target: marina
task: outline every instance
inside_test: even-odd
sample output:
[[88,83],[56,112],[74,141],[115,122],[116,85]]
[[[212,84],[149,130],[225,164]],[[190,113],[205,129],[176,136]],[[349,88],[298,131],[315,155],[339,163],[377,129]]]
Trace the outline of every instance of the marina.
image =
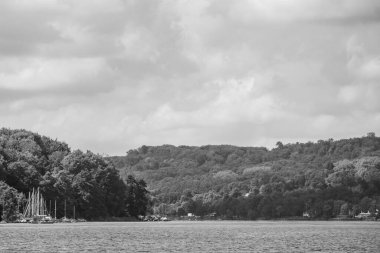
[[54,223],[55,219],[52,218],[50,213],[47,209],[46,205],[46,201],[40,192],[39,188],[36,190],[33,188],[32,192],[29,192],[29,196],[27,202],[27,204],[22,215],[21,219],[17,220],[21,223]]
[[52,216],[51,205],[51,199],[50,201],[49,210],[47,207],[47,202],[40,191],[40,188],[34,189],[30,193],[29,191],[27,202],[23,212],[20,218],[15,221],[15,223],[27,223],[42,224],[65,223],[85,222],[85,219],[76,219],[75,214],[75,205],[73,208],[73,218],[68,218],[66,214],[66,200],[64,203],[64,216],[60,218],[57,218],[57,204],[54,200],[54,216]]

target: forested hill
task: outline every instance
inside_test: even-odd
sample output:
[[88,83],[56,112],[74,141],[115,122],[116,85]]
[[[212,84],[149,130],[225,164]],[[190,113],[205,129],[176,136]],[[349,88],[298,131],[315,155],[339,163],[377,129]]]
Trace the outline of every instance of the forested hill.
[[109,158],[123,176],[131,174],[146,181],[153,197],[155,213],[181,215],[190,212],[199,215],[206,215],[214,212],[218,215],[227,218],[275,218],[299,216],[306,211],[314,218],[329,218],[341,215],[354,215],[361,211],[369,211],[375,213],[380,207],[380,140],[373,132],[364,137],[339,140],[335,141],[331,139],[305,143],[285,144],[278,142],[277,147],[271,150],[260,147],[239,147],[227,145],[211,145],[198,147],[165,145],[161,146],[143,146],[136,150],[129,150],[126,156]]
[[19,218],[25,207],[28,192],[39,187],[42,194],[47,201],[48,209],[54,213],[51,204],[57,202],[57,218],[61,218],[64,214],[64,201],[67,206],[67,217],[72,218],[74,205],[76,209],[76,217],[97,220],[107,219],[111,217],[136,216],[140,214],[145,214],[147,204],[146,187],[145,182],[136,180],[131,176],[127,177],[122,181],[117,171],[111,163],[100,156],[88,151],[85,153],[79,150],[71,151],[67,144],[24,130],[13,130],[2,128],[0,132],[0,208],[1,220],[13,221]]

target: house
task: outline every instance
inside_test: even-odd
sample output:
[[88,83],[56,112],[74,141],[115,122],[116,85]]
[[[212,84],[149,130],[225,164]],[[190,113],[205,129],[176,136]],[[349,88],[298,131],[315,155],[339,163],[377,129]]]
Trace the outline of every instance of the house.
[[362,219],[363,219],[367,218],[371,216],[371,214],[368,210],[365,214],[365,212],[362,212],[355,216],[355,218]]

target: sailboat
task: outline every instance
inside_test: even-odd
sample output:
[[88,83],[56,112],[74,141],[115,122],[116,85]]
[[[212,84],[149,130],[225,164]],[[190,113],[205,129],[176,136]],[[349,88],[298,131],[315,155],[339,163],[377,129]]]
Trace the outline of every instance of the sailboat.
[[46,206],[46,202],[41,193],[39,188],[36,190],[33,188],[32,192],[29,192],[29,194],[27,204],[25,209],[24,210],[22,222],[41,223],[54,223],[54,221],[48,212]]
[[65,198],[64,207],[64,216],[61,220],[61,222],[66,223],[70,223],[71,221],[71,220],[67,218],[66,213],[66,200]]

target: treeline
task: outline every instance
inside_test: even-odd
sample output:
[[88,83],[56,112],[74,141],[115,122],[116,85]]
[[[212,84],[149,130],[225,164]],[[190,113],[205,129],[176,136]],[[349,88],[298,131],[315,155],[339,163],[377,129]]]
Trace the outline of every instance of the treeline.
[[42,194],[47,201],[47,207],[54,215],[54,203],[57,202],[57,218],[64,216],[64,202],[66,202],[67,215],[72,217],[72,212],[74,205],[76,210],[76,217],[92,220],[100,220],[115,217],[137,216],[145,213],[148,202],[146,183],[142,180],[137,180],[132,176],[126,176],[125,181],[121,179],[118,172],[113,165],[102,157],[91,152],[71,151],[67,144],[24,130],[13,130],[2,128],[0,132],[0,208],[2,219],[9,221],[17,219],[23,211],[29,191],[39,187]]
[[366,137],[347,139],[335,141],[331,139],[305,143],[285,144],[278,142],[276,148],[269,150],[265,148],[239,147],[226,145],[194,147],[165,145],[156,147],[144,146],[136,150],[130,150],[125,157],[109,157],[123,177],[131,174],[146,181],[152,196],[153,207],[150,211],[158,214],[175,215],[181,216],[187,213],[203,216],[213,214],[224,218],[247,219],[267,218],[269,219],[302,216],[305,211],[313,218],[329,218],[341,216],[353,216],[362,211],[369,211],[374,215],[380,207],[380,139],[370,132]]

